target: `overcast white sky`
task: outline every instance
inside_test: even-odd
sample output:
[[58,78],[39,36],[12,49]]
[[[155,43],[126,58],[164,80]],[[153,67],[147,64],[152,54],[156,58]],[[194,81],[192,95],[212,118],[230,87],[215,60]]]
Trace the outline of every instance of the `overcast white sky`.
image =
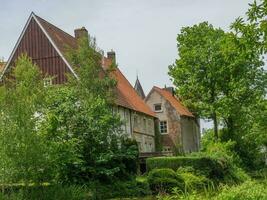
[[176,37],[182,26],[189,26],[206,20],[215,26],[227,30],[230,24],[239,16],[243,16],[248,8],[248,3],[253,0],[34,0],[0,0],[0,56],[7,60],[32,10],[36,14],[69,33],[73,35],[73,29],[85,26],[91,35],[95,36],[97,40],[98,46],[106,52],[111,49],[115,50],[119,67],[131,83],[134,84],[138,72],[139,79],[146,93],[155,85],[161,87],[172,84],[167,74],[168,70],[168,66],[174,62],[177,56],[176,41]]

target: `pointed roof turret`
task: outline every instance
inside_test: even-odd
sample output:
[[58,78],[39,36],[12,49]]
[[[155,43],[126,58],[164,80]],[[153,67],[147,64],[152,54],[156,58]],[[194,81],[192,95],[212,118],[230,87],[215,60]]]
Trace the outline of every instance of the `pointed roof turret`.
[[138,75],[137,77],[134,88],[139,96],[143,99],[145,99],[145,94],[142,87],[140,82],[138,78]]

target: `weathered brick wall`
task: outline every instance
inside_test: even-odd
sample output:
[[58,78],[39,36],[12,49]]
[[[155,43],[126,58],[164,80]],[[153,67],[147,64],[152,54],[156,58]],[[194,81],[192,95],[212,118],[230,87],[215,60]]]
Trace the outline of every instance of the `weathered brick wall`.
[[182,151],[181,146],[182,148],[182,136],[181,129],[180,116],[176,111],[171,105],[169,102],[165,101],[164,105],[165,109],[165,113],[168,119],[167,121],[168,125],[168,135],[173,143],[172,146],[172,150],[176,152]]
[[170,147],[174,153],[198,151],[199,149],[200,133],[198,125],[194,118],[181,117],[174,107],[159,94],[154,90],[150,95],[146,102],[153,111],[154,109],[154,105],[161,103],[162,105],[162,112],[155,112],[160,121],[167,121],[168,130],[168,134],[162,134],[163,149]]
[[169,147],[173,150],[171,151],[176,151],[180,149],[181,147],[181,130],[180,117],[176,110],[171,106],[169,102],[164,99],[161,95],[154,91],[150,95],[146,102],[153,111],[154,109],[154,104],[158,104],[161,103],[162,105],[162,112],[156,112],[156,114],[160,121],[167,121],[168,133],[166,134],[162,134],[163,149],[167,149]]

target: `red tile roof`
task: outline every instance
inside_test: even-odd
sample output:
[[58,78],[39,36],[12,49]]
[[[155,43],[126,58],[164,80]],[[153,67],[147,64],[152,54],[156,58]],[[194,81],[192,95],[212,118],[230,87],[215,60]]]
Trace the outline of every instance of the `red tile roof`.
[[182,103],[179,99],[168,91],[164,89],[154,86],[152,90],[154,90],[156,91],[168,101],[176,110],[180,115],[185,116],[194,117],[194,116]]
[[[117,94],[116,103],[116,104],[145,114],[155,117],[154,113],[148,106],[138,95],[132,86],[124,76],[119,69],[120,68],[116,68],[112,73],[112,74],[115,78],[117,81],[116,96]],[[45,30],[58,48],[64,56],[67,49],[68,48],[66,47],[77,48],[77,40],[72,36],[55,26],[43,19],[35,15],[35,16]],[[109,59],[104,57],[103,62],[103,68],[107,68],[112,64],[112,60]]]
[[136,92],[132,86],[119,69],[120,68],[116,68],[112,73],[117,81],[117,87],[119,95],[118,96],[117,103],[120,105],[124,106],[124,104],[126,104],[125,107],[127,107],[139,112],[144,113],[151,116],[155,117],[155,115],[154,113],[145,102],[141,98]]

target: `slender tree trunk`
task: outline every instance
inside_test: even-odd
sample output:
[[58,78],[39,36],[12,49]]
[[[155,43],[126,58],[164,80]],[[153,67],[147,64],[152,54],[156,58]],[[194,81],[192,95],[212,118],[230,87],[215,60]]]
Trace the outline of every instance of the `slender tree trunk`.
[[216,142],[218,139],[218,128],[217,115],[215,111],[213,114],[214,129],[214,138]]

